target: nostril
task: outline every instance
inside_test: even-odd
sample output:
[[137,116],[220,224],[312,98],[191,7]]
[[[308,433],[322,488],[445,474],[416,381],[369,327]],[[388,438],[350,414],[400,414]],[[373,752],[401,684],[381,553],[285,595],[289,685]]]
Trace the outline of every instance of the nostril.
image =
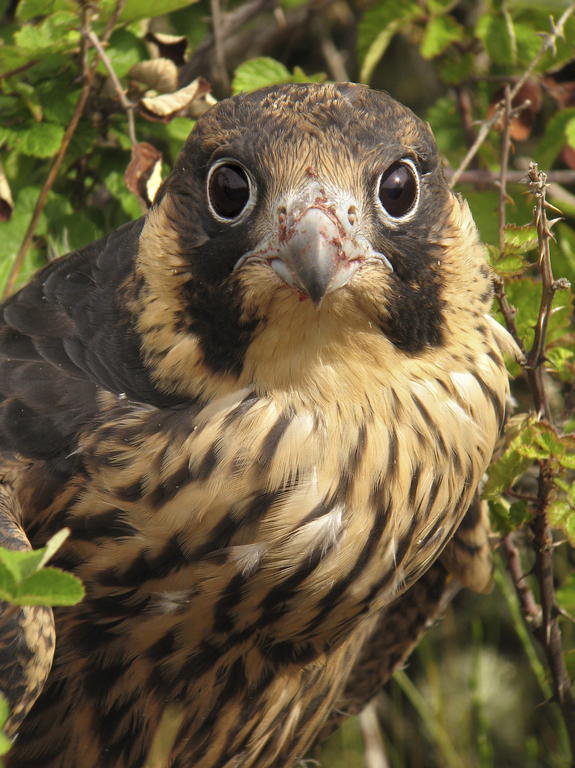
[[357,210],[355,205],[351,205],[348,210],[348,220],[350,224],[350,225],[354,225],[356,223],[357,217]]
[[278,219],[280,224],[281,224],[285,223],[287,216],[287,211],[285,206],[282,206],[278,208]]

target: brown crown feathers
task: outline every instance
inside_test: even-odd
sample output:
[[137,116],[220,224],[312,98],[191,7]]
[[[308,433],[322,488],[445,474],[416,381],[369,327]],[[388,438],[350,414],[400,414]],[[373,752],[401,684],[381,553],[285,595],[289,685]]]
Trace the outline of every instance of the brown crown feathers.
[[[490,578],[485,518],[476,503],[463,519],[487,465],[503,422],[508,383],[500,348],[513,349],[506,332],[490,319],[491,278],[468,206],[448,189],[430,128],[390,97],[357,85],[283,85],[222,101],[199,119],[147,216],[47,266],[0,308],[0,478],[17,499],[17,523],[33,547],[65,525],[73,532],[55,562],[83,578],[87,597],[74,608],[55,609],[56,651],[46,686],[20,726],[8,766],[139,768],[163,752],[164,765],[201,768],[294,767],[321,730],[356,663],[363,668],[371,634],[390,605],[421,605],[402,642],[396,619],[390,632],[394,661],[406,654],[427,615],[436,613],[443,587],[454,575],[481,590]],[[424,590],[408,591],[441,555]]]

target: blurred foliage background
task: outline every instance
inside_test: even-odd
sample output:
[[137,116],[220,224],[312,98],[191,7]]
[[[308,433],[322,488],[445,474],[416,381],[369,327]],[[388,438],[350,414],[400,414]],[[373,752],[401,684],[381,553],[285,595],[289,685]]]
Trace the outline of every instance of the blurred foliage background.
[[[546,38],[569,5],[561,0],[203,0],[178,0],[81,3],[73,0],[0,0],[0,287],[18,287],[50,259],[92,241],[145,212],[160,179],[168,173],[197,116],[216,99],[276,82],[315,80],[354,80],[388,91],[432,125],[448,174],[458,167],[478,133],[478,123],[492,116],[508,82],[512,87],[530,65],[533,70],[512,106],[529,102],[511,123],[507,220],[525,229],[499,232],[497,176],[500,168],[500,126],[495,124],[456,188],[469,202],[493,266],[506,280],[519,334],[530,346],[541,294],[532,214],[534,200],[517,184],[531,160],[537,161],[554,181],[547,198],[563,212],[564,220],[555,225],[552,257],[555,276],[575,280],[575,17],[569,15],[547,52],[536,59]],[[496,581],[491,595],[460,592],[441,624],[430,630],[404,670],[397,673],[366,714],[350,720],[308,757],[327,768],[476,768],[569,766],[568,734],[555,702],[544,656],[524,624],[517,596],[498,551]],[[544,461],[553,466],[556,492],[548,511],[555,535],[554,576],[566,664],[572,680],[575,675],[575,583],[574,388],[575,342],[571,319],[571,293],[566,289],[557,293],[547,339],[547,386],[555,427],[541,431],[535,421],[517,421],[514,444],[493,471],[489,495],[495,529],[520,548],[523,573],[529,574],[533,564],[531,514],[526,498],[537,493],[537,469]],[[513,391],[522,420],[533,408],[525,376],[515,364]],[[30,247],[17,258],[36,209],[37,218]],[[107,62],[97,60],[94,39],[103,41]],[[530,575],[525,580],[538,598],[537,581]],[[58,167],[54,161],[70,137]],[[44,187],[45,206],[36,207]]]

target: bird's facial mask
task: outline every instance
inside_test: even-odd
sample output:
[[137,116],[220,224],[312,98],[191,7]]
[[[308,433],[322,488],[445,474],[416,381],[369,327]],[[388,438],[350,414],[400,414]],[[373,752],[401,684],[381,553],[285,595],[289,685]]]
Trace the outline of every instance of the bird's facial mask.
[[330,194],[315,180],[297,194],[285,196],[275,210],[273,231],[259,242],[257,248],[243,255],[236,265],[236,270],[248,262],[267,263],[287,285],[295,290],[303,297],[309,297],[318,309],[324,297],[344,285],[367,260],[378,260],[392,273],[392,266],[384,254],[375,251],[366,237],[358,231],[358,205],[352,196]]

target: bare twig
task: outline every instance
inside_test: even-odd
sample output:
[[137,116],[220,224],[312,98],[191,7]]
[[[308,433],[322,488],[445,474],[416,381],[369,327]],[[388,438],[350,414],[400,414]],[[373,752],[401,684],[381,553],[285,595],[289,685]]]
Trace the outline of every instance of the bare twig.
[[[500,171],[478,170],[465,171],[458,176],[458,183],[463,184],[472,184],[481,186],[486,185],[493,185],[498,186],[500,175]],[[575,170],[556,170],[548,172],[548,182],[555,184],[564,184],[566,185],[575,183]],[[507,184],[522,184],[525,177],[525,171],[521,171],[507,170]],[[453,185],[451,181],[455,175],[455,171],[451,169],[445,169],[445,174],[448,181]]]
[[527,583],[524,575],[522,569],[519,552],[512,539],[512,534],[509,534],[500,540],[500,549],[504,554],[506,559],[507,567],[510,573],[520,602],[521,610],[527,624],[533,629],[540,627],[542,623],[541,608],[536,602],[532,592]]
[[350,79],[345,66],[343,57],[336,47],[326,27],[325,23],[315,23],[315,30],[320,42],[321,50],[329,71],[331,77],[337,82],[346,82]]
[[387,759],[378,721],[376,700],[372,700],[362,711],[359,715],[359,724],[364,746],[364,759],[366,768],[389,768],[389,763]]
[[[30,223],[5,285],[3,297],[9,296],[13,289],[26,254],[31,242],[49,193],[55,181],[60,167],[84,109],[90,92],[99,58],[97,55],[86,73],[83,86],[71,120],[65,133],[58,153],[55,157],[39,197]],[[127,0],[119,0],[107,24],[101,40],[105,43],[109,38],[120,14]]]
[[[222,14],[220,29],[222,41],[239,30],[245,24],[258,15],[265,12],[274,11],[279,4],[279,0],[253,0],[240,5],[232,11]],[[206,36],[202,42],[197,46],[189,60],[181,69],[179,73],[179,88],[189,84],[196,76],[196,70],[201,62],[205,62],[205,57],[215,44],[215,36],[213,32]]]
[[[558,211],[545,200],[547,184],[547,175],[537,169],[537,164],[531,162],[525,182],[529,184],[530,190],[536,199],[534,214],[535,223],[537,227],[540,250],[540,268],[542,279],[543,292],[538,319],[535,329],[535,339],[529,354],[527,364],[530,369],[541,367],[545,359],[544,348],[547,328],[555,292],[561,288],[568,288],[569,284],[564,280],[554,281],[552,273],[549,242],[553,236],[550,229],[554,222],[549,222],[545,211],[550,208]],[[536,403],[539,413],[543,403]],[[544,392],[540,396],[541,400],[544,396]],[[551,414],[545,413],[549,418]]]
[[[533,516],[532,527],[534,536],[533,545],[535,552],[535,573],[539,586],[541,609],[541,621],[539,626],[532,624],[533,633],[542,646],[550,669],[555,698],[561,710],[569,738],[572,755],[575,758],[575,697],[564,661],[558,620],[559,612],[555,595],[553,579],[553,539],[547,516],[547,510],[555,492],[554,478],[557,472],[553,459],[540,461],[537,500],[530,505]],[[553,223],[548,221],[546,211],[550,208],[556,210],[545,201],[547,176],[532,162],[525,180],[536,200],[534,216],[538,234],[542,296],[533,345],[527,355],[525,367],[536,410],[540,417],[553,424],[552,416],[544,383],[545,339],[554,295],[559,288],[569,286],[566,280],[554,280],[551,267],[549,241],[552,236],[550,229]],[[509,537],[504,537],[502,544],[526,621],[536,612],[533,597],[524,582],[518,555]],[[496,284],[496,290],[508,328],[517,340],[514,318],[514,311],[510,308],[504,293],[503,283],[500,279]]]
[[121,104],[128,116],[129,136],[132,146],[137,144],[135,133],[134,114],[134,104],[127,99],[124,90],[100,41],[91,28],[88,27],[87,36],[94,47],[107,70],[117,93]]
[[212,23],[213,35],[215,46],[215,54],[218,78],[225,91],[228,92],[230,87],[225,55],[223,34],[222,13],[221,14],[220,0],[210,0],[212,15]]
[[[556,39],[563,36],[563,28],[568,18],[575,10],[575,2],[572,2],[563,13],[556,26],[551,19],[551,32],[545,35],[540,49],[525,71],[515,84],[509,95],[512,102],[548,49],[554,49]],[[477,138],[458,168],[453,175],[451,182],[452,187],[457,183],[461,175],[477,152],[490,131],[500,120],[505,106],[500,104],[491,118],[481,123],[481,127]]]
[[505,247],[505,206],[507,202],[507,195],[506,191],[508,164],[510,148],[511,144],[510,137],[512,115],[510,86],[505,83],[504,108],[503,116],[504,118],[502,139],[500,146],[500,164],[499,195],[498,213],[499,225],[499,249],[502,254]]

